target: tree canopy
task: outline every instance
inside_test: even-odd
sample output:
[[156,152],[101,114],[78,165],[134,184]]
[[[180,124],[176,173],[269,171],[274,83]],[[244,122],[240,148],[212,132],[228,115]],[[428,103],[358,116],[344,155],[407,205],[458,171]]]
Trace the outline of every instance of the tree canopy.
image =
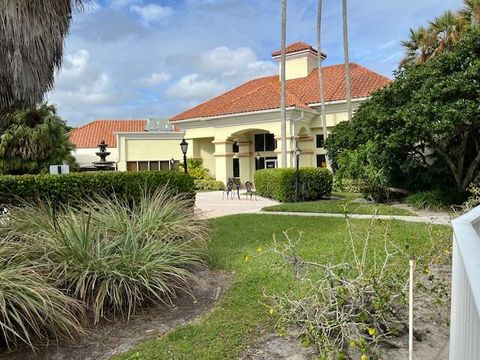
[[74,166],[75,162],[70,152],[74,148],[70,141],[65,123],[56,113],[56,108],[52,105],[42,104],[34,107],[18,109],[0,117],[0,173],[9,174],[37,173],[48,170],[48,165],[67,163]]
[[42,100],[45,93],[52,88],[54,79],[54,69],[60,67],[63,53],[63,44],[64,38],[68,32],[73,9],[81,6],[83,0],[30,0],[26,1],[12,0],[1,0],[0,5],[0,111],[9,108],[23,106],[33,106]]
[[443,51],[425,63],[414,62],[406,65],[397,72],[395,82],[376,93],[357,110],[352,122],[344,122],[336,128],[325,144],[337,167],[339,154],[346,150],[354,150],[370,141],[376,145],[376,166],[381,169],[391,185],[403,185],[408,187],[437,185],[443,182],[454,184],[458,191],[465,191],[479,173],[480,157],[480,30],[475,26],[464,33],[459,41],[447,51]]

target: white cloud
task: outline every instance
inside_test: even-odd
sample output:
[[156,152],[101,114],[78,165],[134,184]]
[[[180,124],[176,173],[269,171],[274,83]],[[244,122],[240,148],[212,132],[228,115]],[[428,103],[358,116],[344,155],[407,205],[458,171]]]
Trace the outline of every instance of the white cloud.
[[149,4],[142,6],[138,5],[134,5],[130,6],[130,10],[134,12],[141,17],[141,18],[146,25],[150,25],[153,23],[162,23],[172,15],[174,11],[171,7],[166,6],[162,6],[154,4]]
[[168,88],[165,94],[168,98],[185,99],[190,99],[194,104],[219,94],[222,91],[232,88],[247,80],[276,73],[277,69],[277,65],[269,61],[263,61],[259,60],[255,52],[249,47],[243,47],[236,49],[232,49],[222,46],[204,52],[199,55],[198,60],[194,62],[188,61],[182,62],[186,65],[190,64],[192,69],[196,71],[184,76],[176,83]]
[[168,98],[187,99],[205,99],[213,96],[219,93],[223,88],[221,84],[215,79],[205,79],[195,72],[184,76],[176,83],[167,89],[165,94]]
[[155,73],[157,72],[153,73],[148,77],[144,78],[143,78],[138,81],[139,84],[144,86],[151,87],[156,86],[169,81],[171,79],[172,75],[165,72]]
[[74,53],[67,54],[64,60],[64,64],[60,72],[56,73],[55,92],[49,96],[49,100],[61,106],[72,109],[81,109],[89,106],[109,103],[115,98],[114,89],[114,85],[109,75],[97,66],[91,63],[89,51],[82,49]]

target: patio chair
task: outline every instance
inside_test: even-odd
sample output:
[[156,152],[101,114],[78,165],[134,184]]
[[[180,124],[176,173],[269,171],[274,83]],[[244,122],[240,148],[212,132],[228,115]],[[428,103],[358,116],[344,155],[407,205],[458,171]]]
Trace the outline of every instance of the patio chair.
[[234,198],[233,197],[234,185],[233,181],[229,180],[227,183],[226,187],[223,192],[223,197],[224,199],[226,195],[227,200],[230,197]]
[[255,196],[255,200],[257,200],[256,196],[256,192],[253,190],[252,186],[253,184],[249,181],[248,180],[245,184],[246,196],[247,199],[249,195],[251,201],[254,195]]

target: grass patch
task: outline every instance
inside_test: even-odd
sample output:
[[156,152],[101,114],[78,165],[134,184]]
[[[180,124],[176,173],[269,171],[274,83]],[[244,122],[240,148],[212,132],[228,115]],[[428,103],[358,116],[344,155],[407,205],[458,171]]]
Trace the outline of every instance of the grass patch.
[[376,214],[383,215],[401,215],[414,216],[415,214],[408,210],[384,204],[370,204],[351,202],[351,194],[345,195],[345,200],[322,200],[309,202],[287,203],[267,207],[262,209],[264,211],[292,212],[326,213],[337,213],[360,214],[365,214],[372,215]]
[[[272,331],[275,319],[269,313],[265,297],[288,290],[294,283],[292,271],[281,259],[266,251],[273,247],[272,233],[277,233],[277,242],[282,240],[281,232],[288,228],[293,235],[300,229],[303,233],[302,240],[297,247],[298,255],[305,260],[325,263],[341,261],[348,247],[348,232],[345,218],[310,218],[267,215],[262,216],[246,214],[215,219],[211,220],[213,232],[206,254],[211,268],[234,273],[234,280],[228,292],[212,311],[195,323],[179,327],[162,337],[150,340],[128,353],[115,357],[120,359],[237,359],[248,345],[255,344],[262,330]],[[370,243],[369,254],[380,253],[383,248],[383,234],[388,223],[389,238],[398,246],[418,256],[425,255],[431,250],[431,244],[428,227],[422,224],[377,220]],[[450,242],[451,230],[448,226],[432,226],[435,241],[447,246]],[[370,222],[365,220],[351,220],[355,233],[365,234],[368,230]],[[403,258],[398,263],[403,268],[408,267],[408,261]]]

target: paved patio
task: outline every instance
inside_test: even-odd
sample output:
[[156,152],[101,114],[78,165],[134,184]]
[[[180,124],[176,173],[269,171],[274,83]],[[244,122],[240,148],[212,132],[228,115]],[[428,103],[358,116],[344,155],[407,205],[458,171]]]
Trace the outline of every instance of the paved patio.
[[247,213],[254,213],[259,212],[262,208],[278,204],[278,202],[257,196],[256,201],[254,196],[252,200],[246,198],[245,195],[241,195],[241,201],[237,198],[233,199],[228,199],[223,195],[223,191],[214,191],[210,192],[201,192],[196,194],[196,210],[199,215],[205,218],[210,218]]

